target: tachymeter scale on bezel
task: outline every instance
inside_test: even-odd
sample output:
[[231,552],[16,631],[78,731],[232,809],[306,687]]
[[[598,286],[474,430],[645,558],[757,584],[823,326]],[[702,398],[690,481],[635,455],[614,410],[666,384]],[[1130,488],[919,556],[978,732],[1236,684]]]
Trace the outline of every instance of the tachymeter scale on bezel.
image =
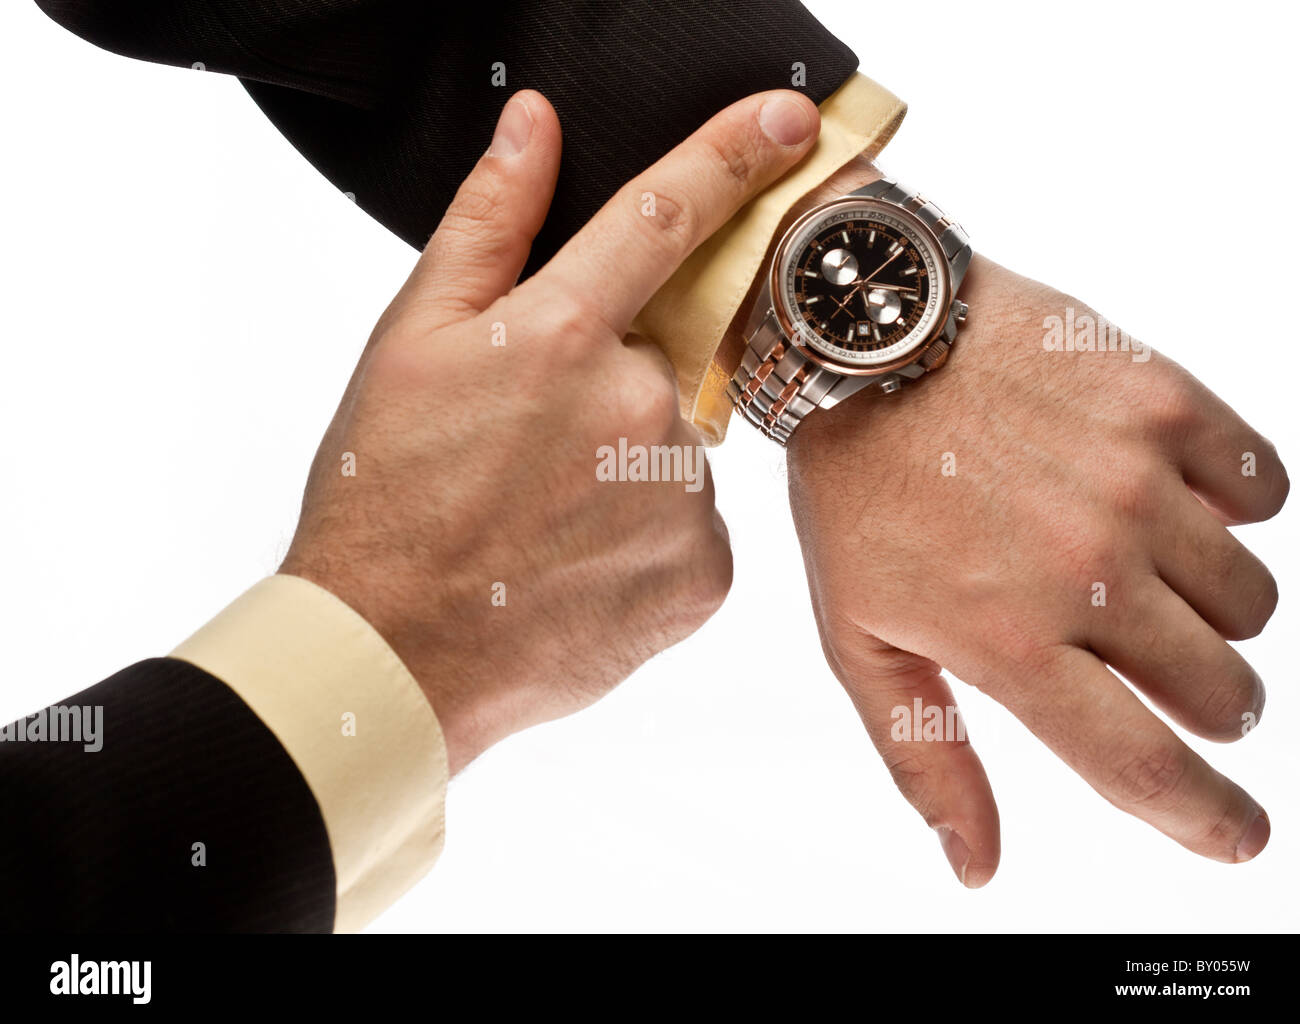
[[802,341],[831,360],[866,369],[899,360],[931,336],[945,289],[946,266],[929,233],[901,212],[864,202],[828,210],[801,227],[785,249],[785,263],[781,281],[785,312]]

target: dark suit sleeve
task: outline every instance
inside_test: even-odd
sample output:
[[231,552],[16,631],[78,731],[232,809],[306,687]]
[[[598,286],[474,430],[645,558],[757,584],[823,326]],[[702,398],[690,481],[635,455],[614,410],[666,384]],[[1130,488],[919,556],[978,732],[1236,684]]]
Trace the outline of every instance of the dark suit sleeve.
[[[527,273],[549,258],[619,186],[673,147],[722,107],[759,90],[790,87],[796,61],[806,69],[805,93],[819,104],[847,79],[857,65],[856,57],[795,0],[517,0],[486,5],[433,3],[426,0],[37,0],[50,17],[103,48],[138,58],[237,75],[268,117],[326,177],[384,225],[415,247],[423,247],[460,183],[489,144],[497,115],[509,95],[521,88],[536,88],[553,103],[562,122],[564,149],[557,193],[547,223],[537,239]],[[504,67],[505,86],[493,85],[494,66]]]
[[[59,708],[102,708],[100,747],[70,740],[66,723],[55,739],[48,708],[37,736],[8,727],[0,749],[0,931],[329,932],[334,923],[335,879],[328,837],[316,800],[291,758],[263,722],[223,682],[182,660],[158,659],[141,662],[58,704]],[[196,844],[201,844],[205,866],[196,865]]]

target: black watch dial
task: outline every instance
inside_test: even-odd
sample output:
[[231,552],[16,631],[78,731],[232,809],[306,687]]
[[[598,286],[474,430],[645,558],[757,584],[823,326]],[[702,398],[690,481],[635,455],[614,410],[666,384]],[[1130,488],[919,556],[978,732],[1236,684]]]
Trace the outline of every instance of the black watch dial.
[[790,254],[785,276],[787,309],[806,340],[823,353],[863,366],[895,360],[929,336],[942,284],[935,279],[941,273],[934,248],[917,229],[898,214],[866,208],[845,210],[804,231]]

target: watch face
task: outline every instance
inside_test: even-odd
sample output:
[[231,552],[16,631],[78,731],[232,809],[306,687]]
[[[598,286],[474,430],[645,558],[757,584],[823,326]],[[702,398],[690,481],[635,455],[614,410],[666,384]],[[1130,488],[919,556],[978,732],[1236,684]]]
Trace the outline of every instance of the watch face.
[[929,231],[918,220],[893,205],[866,199],[843,200],[816,211],[794,226],[781,248],[779,287],[773,287],[795,339],[833,361],[862,372],[897,362],[932,337],[947,293],[947,263]]

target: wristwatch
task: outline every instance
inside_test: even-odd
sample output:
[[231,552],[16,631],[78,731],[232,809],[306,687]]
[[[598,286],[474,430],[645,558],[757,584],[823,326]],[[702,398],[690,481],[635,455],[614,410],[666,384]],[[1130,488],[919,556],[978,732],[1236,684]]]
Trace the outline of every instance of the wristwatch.
[[888,395],[944,364],[969,309],[956,296],[973,255],[967,234],[932,202],[890,178],[882,178],[854,192],[820,205],[800,217],[781,239],[746,331],[747,349],[727,388],[735,407],[765,434],[784,446],[805,416],[817,408],[829,408],[861,390]]

